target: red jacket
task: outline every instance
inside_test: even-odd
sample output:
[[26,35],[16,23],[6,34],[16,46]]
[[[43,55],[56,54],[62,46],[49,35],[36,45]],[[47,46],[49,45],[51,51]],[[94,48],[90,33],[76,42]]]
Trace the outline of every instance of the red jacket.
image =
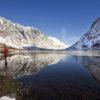
[[3,53],[6,57],[9,51],[8,48],[5,47],[3,50]]

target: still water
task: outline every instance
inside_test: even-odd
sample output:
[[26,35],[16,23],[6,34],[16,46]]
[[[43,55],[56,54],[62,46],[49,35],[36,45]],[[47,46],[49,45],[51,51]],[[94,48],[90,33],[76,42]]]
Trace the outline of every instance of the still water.
[[8,98],[12,100],[100,100],[100,57],[98,52],[96,55],[93,53],[67,53],[32,53],[29,55],[15,55],[7,58],[8,65],[6,67],[5,65],[5,61],[4,59],[0,60],[0,100],[2,100],[2,98]]

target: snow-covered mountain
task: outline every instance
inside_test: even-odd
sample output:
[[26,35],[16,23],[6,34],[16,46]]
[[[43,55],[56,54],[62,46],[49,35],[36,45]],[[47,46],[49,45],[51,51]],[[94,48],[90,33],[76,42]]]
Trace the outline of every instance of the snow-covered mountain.
[[9,47],[20,49],[32,47],[42,48],[49,49],[63,49],[67,47],[67,45],[61,42],[55,38],[44,35],[41,31],[37,29],[32,27],[28,27],[28,26],[26,27],[16,23],[10,22],[12,21],[7,20],[4,18],[0,17],[0,45],[4,45],[5,44]]
[[71,46],[70,49],[75,49],[79,50],[88,49],[92,50],[96,49],[94,50],[100,49],[100,17],[98,18],[97,19],[97,20],[93,22],[92,26],[91,27],[88,32],[83,35],[78,42]]

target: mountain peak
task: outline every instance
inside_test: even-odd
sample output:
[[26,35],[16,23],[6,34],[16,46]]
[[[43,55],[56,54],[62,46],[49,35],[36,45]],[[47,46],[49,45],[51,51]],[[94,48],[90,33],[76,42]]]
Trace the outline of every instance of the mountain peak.
[[5,19],[7,18],[1,17],[0,16],[0,21],[3,22],[7,21],[5,22],[10,22],[12,21]]
[[80,50],[89,49],[96,50],[100,50],[100,17],[98,17],[93,23],[91,26],[91,27],[88,32],[83,35],[78,42],[74,44],[71,48],[72,48]]
[[100,17],[98,17],[93,23],[91,27],[92,30],[92,28],[96,28],[100,27]]
[[0,20],[7,20],[5,18],[1,17],[0,16]]
[[96,21],[100,21],[100,17],[98,17]]
[[2,17],[0,17],[0,23],[2,24],[6,19]]

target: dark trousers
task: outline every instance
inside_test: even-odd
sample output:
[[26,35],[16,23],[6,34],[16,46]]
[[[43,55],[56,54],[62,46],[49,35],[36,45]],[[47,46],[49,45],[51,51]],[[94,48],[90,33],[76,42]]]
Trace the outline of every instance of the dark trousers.
[[7,55],[5,53],[5,66],[7,66]]

